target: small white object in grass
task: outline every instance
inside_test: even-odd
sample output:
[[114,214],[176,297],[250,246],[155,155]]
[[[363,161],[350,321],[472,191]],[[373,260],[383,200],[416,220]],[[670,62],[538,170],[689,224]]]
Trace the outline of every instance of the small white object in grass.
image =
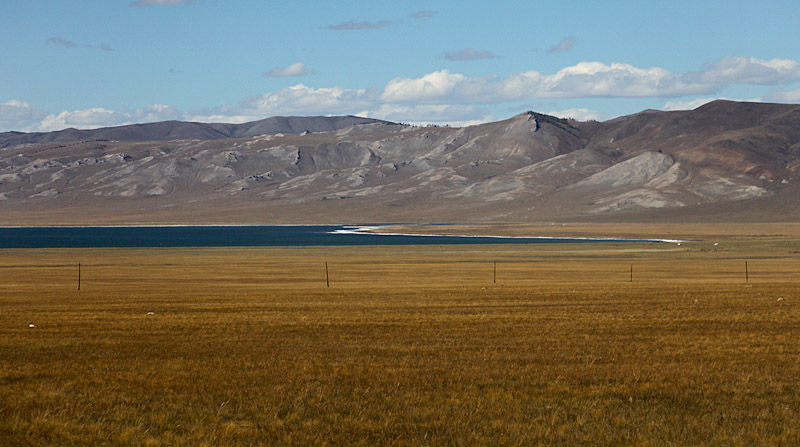
[[777,301],[781,302],[779,301],[783,301],[786,300],[782,297],[779,297],[777,300]]
[[30,328],[35,328],[35,324],[31,323],[27,326]]
[[717,243],[712,244],[715,246],[716,246],[720,245]]
[[152,311],[150,311],[146,313],[148,314],[146,315],[152,315],[156,314]]

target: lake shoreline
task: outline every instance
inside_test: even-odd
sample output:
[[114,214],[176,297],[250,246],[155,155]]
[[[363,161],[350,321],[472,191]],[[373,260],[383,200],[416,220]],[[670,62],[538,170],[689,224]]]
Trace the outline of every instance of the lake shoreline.
[[680,243],[676,240],[645,238],[601,238],[579,237],[480,235],[438,234],[419,234],[400,232],[387,232],[386,229],[400,227],[395,225],[158,225],[143,226],[80,226],[38,227],[0,227],[0,248],[65,248],[98,247],[204,247],[283,246],[394,245],[519,244],[615,242],[628,243],[643,242]]

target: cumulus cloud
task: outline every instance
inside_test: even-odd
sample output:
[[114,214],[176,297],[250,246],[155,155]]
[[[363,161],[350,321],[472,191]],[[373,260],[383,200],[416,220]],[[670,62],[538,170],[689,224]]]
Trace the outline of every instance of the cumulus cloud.
[[371,89],[346,89],[341,87],[323,88],[313,88],[302,84],[298,84],[277,91],[258,96],[254,96],[242,99],[237,104],[196,112],[189,116],[192,120],[214,122],[245,122],[277,115],[327,115],[352,114],[358,111],[371,109],[375,104],[376,92]]
[[662,110],[669,111],[689,110],[693,110],[696,108],[719,99],[725,99],[727,98],[707,97],[699,98],[691,100],[681,101],[679,100],[667,101],[662,108]]
[[310,75],[315,74],[315,71],[306,67],[304,63],[298,62],[285,67],[275,67],[261,75],[264,77],[293,77]]
[[425,18],[434,16],[437,12],[438,11],[428,10],[421,10],[410,14],[409,15],[410,18],[417,19]]
[[498,57],[491,52],[484,50],[478,50],[471,48],[465,48],[457,50],[444,52],[441,57],[448,60],[455,61],[464,61],[480,59],[493,59]]
[[88,129],[137,123],[182,119],[184,115],[173,106],[156,104],[133,110],[132,112],[121,112],[99,107],[49,114],[31,107],[29,103],[17,100],[12,100],[0,105],[0,130],[10,129],[28,132],[44,132],[60,130],[67,128]]
[[599,62],[582,62],[565,68],[552,75],[543,76],[541,83],[535,87],[542,97],[672,97],[708,93],[717,89],[715,84],[685,82],[681,76],[659,67],[641,68],[621,63],[604,64]]
[[767,93],[764,99],[771,102],[788,103],[800,103],[800,88],[792,90],[779,89],[774,89]]
[[33,125],[45,117],[46,113],[39,110],[33,109],[29,103],[18,100],[10,100],[0,105],[0,131],[11,130],[24,130]]
[[717,100],[722,100],[746,102],[759,102],[763,100],[761,98],[739,99],[732,99],[725,97],[703,97],[690,100],[681,101],[677,100],[667,101],[662,108],[662,110],[669,111],[689,110],[693,110],[704,105]]
[[191,4],[195,2],[192,0],[137,0],[130,3],[130,7],[139,7],[162,6],[166,5],[187,4]]
[[103,127],[115,125],[127,124],[121,113],[100,107],[71,111],[66,111],[56,114],[48,115],[33,129],[37,131],[48,131],[59,130],[67,128],[74,128],[81,129]]
[[550,48],[547,52],[552,54],[553,53],[557,53],[564,52],[569,50],[573,47],[576,42],[575,38],[570,36],[566,36],[562,41]]
[[358,30],[375,29],[384,28],[392,25],[394,23],[391,21],[383,20],[376,22],[369,22],[365,21],[359,22],[350,21],[344,22],[337,24],[328,25],[325,29],[330,30],[334,30],[338,31],[343,30]]
[[447,97],[455,97],[466,92],[470,84],[474,86],[474,90],[478,91],[483,89],[486,84],[458,73],[452,73],[446,69],[427,74],[419,78],[397,78],[390,80],[384,88],[380,98],[381,102],[394,103],[406,103],[421,102],[436,103]]
[[718,85],[706,84],[695,84],[684,82],[679,75],[657,67],[643,69],[627,64],[605,64],[598,62],[583,62],[564,68],[553,74],[543,74],[533,70],[500,78],[495,76],[471,77],[443,70],[427,74],[419,78],[396,78],[388,82],[382,94],[382,100],[389,102],[415,102],[430,103],[444,100],[459,102],[499,102],[518,99],[537,98],[616,97],[672,97],[710,93],[717,89]]
[[138,123],[151,122],[170,120],[182,120],[185,118],[183,113],[173,105],[154,104],[141,108],[135,109],[132,113],[128,114],[129,121]]
[[788,83],[800,80],[800,62],[788,59],[778,59],[764,60],[752,57],[728,56],[703,68],[703,70],[686,74],[684,78],[687,82],[714,84],[744,84],[771,85]]
[[493,117],[487,109],[471,105],[416,105],[412,106],[393,104],[383,104],[375,110],[367,112],[362,116],[412,124],[448,124],[456,126],[472,125],[481,122],[491,121]]
[[72,48],[77,46],[77,43],[64,39],[60,37],[55,36],[47,39],[45,43],[63,47],[68,48]]

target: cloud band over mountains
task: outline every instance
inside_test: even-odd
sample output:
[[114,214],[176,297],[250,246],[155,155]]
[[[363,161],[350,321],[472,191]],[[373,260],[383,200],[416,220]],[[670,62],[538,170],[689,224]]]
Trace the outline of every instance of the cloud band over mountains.
[[[0,130],[49,131],[68,127],[91,128],[170,119],[239,123],[277,115],[326,115],[353,114],[397,121],[466,123],[485,120],[488,114],[486,105],[544,98],[652,98],[675,99],[694,96],[718,94],[726,85],[743,84],[772,87],[764,99],[791,102],[800,100],[800,89],[785,89],[789,84],[800,81],[800,62],[788,59],[765,60],[752,57],[729,56],[707,65],[697,71],[680,74],[658,67],[642,68],[623,63],[582,62],[562,68],[554,73],[543,73],[533,70],[504,76],[490,75],[476,77],[444,70],[433,71],[418,77],[398,77],[390,80],[382,87],[351,89],[340,87],[315,87],[299,84],[263,94],[245,98],[233,104],[203,110],[181,111],[174,106],[152,105],[129,112],[119,112],[99,107],[89,109],[48,113],[38,110],[22,100],[16,99],[0,104]],[[285,67],[276,67],[264,76],[296,76],[311,73],[304,65],[298,63]],[[591,116],[591,110],[580,109],[581,116]]]

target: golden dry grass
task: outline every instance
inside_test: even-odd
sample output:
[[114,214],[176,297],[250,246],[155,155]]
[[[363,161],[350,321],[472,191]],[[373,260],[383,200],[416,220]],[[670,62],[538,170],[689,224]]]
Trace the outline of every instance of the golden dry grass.
[[[746,240],[719,243],[548,245],[414,247],[0,250],[0,445],[190,445],[195,446],[278,445],[800,445],[800,257],[797,239]],[[82,291],[77,292],[77,262],[82,264]],[[325,262],[329,263],[331,288],[325,286]],[[746,285],[743,262],[747,261],[750,277]],[[497,262],[497,283],[493,282],[493,262]]]

